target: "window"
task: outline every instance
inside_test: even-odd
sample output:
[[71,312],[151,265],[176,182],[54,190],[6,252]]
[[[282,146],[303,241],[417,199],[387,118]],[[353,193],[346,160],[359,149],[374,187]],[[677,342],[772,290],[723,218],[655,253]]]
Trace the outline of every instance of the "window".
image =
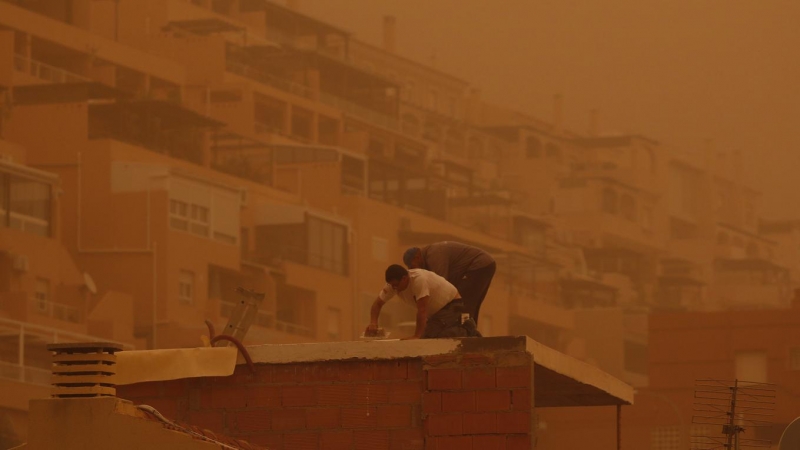
[[560,147],[552,143],[547,143],[545,147],[545,153],[547,158],[551,158],[556,160],[560,160],[562,156]]
[[190,304],[190,305],[194,303],[194,273],[190,271],[181,270],[179,276],[179,294],[178,296],[181,303]]
[[0,174],[0,226],[6,226],[42,236],[50,236],[51,188],[48,184],[4,174]]
[[35,282],[35,286],[34,297],[38,311],[45,313],[49,311],[50,303],[50,284],[49,280],[42,278],[37,278]]
[[651,432],[651,450],[679,450],[681,437],[680,434],[680,428],[675,426],[662,426],[653,428]]
[[526,140],[526,157],[530,159],[539,158],[541,157],[542,149],[542,145],[540,140],[533,136],[529,136]]
[[333,340],[339,340],[341,337],[340,325],[341,321],[341,312],[339,308],[328,308],[327,321],[327,331],[328,339]]
[[633,197],[628,194],[623,194],[620,199],[619,208],[621,213],[624,218],[631,221],[635,221],[637,217],[636,203]]
[[602,210],[609,214],[617,214],[617,194],[613,189],[607,188],[602,191]]
[[372,255],[374,260],[378,262],[388,262],[388,242],[385,238],[373,237],[372,240]]
[[767,382],[767,356],[765,351],[745,351],[735,353],[735,377],[737,380],[750,382],[763,383]]
[[347,227],[315,217],[309,215],[307,224],[308,234],[308,264],[312,266],[343,275],[347,275],[347,249],[346,245],[347,241],[346,237]]
[[238,245],[240,227],[240,221],[241,193],[233,190],[226,190],[183,179],[173,178],[170,182],[170,194],[169,211],[171,228],[233,245]]

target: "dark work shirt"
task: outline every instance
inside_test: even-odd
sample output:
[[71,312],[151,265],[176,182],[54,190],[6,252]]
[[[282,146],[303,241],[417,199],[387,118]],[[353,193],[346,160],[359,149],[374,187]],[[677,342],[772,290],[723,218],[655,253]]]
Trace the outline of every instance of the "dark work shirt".
[[494,262],[494,260],[489,254],[478,248],[457,242],[451,241],[443,241],[426,246],[421,249],[423,260],[425,265],[424,268],[438,274],[454,284],[463,277],[466,272],[483,268]]

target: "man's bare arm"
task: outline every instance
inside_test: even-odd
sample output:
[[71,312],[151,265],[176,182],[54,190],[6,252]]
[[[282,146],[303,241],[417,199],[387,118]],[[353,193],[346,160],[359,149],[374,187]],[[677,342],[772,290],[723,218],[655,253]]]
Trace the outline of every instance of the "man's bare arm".
[[424,334],[425,329],[427,324],[427,306],[429,299],[429,295],[421,298],[416,301],[417,308],[416,325],[416,329],[414,335],[410,337],[403,339],[420,339]]
[[365,331],[365,335],[369,336],[377,334],[378,325],[378,321],[381,309],[386,302],[379,297],[373,302],[370,312],[370,323]]

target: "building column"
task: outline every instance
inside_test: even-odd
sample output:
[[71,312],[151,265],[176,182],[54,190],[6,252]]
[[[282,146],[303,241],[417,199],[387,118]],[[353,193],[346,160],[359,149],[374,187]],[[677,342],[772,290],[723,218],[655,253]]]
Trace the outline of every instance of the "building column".
[[25,382],[25,372],[24,368],[25,356],[25,329],[24,324],[20,324],[20,332],[18,340],[18,364],[20,368],[19,376],[20,382]]

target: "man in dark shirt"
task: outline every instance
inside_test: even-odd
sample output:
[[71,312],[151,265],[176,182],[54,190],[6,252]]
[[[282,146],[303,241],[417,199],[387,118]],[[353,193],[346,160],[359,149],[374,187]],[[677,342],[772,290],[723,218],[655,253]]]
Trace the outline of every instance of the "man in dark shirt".
[[496,263],[490,255],[482,250],[472,246],[452,241],[446,241],[431,244],[421,248],[415,247],[409,248],[403,255],[404,262],[409,269],[420,268],[431,271],[443,277],[457,288],[465,304],[465,308],[477,325],[481,305],[487,293],[496,269]]

